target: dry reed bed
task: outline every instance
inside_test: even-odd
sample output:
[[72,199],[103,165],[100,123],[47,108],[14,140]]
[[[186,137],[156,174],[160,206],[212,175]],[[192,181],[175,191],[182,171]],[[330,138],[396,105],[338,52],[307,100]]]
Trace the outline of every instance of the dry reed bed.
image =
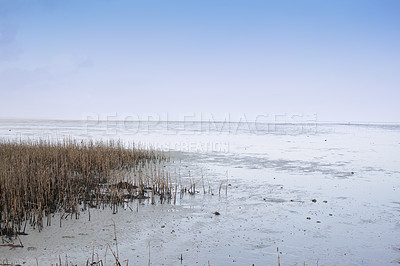
[[69,139],[58,142],[53,142],[44,140],[28,141],[20,141],[0,140],[0,235],[14,235],[24,233],[27,222],[41,230],[45,219],[51,225],[51,213],[60,212],[61,216],[68,215],[79,217],[79,213],[82,208],[111,206],[115,212],[118,206],[129,200],[146,198],[150,197],[152,202],[170,200],[174,198],[175,203],[178,187],[177,182],[173,183],[165,164],[169,159],[164,153],[150,149],[145,149],[135,146],[127,148],[119,141],[96,142],[90,141],[84,142]]

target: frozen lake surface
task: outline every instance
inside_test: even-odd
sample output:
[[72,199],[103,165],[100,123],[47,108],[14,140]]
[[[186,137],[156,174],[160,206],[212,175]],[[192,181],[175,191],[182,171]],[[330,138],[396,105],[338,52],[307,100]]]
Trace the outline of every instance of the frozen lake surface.
[[[42,232],[28,228],[28,236],[20,236],[25,248],[0,247],[0,259],[27,265],[47,265],[59,262],[59,258],[82,266],[93,253],[104,259],[108,244],[115,250],[114,223],[117,233],[120,260],[128,259],[130,265],[147,265],[150,257],[151,265],[265,265],[277,265],[277,248],[279,248],[281,265],[339,265],[400,265],[400,125],[352,124],[284,124],[192,122],[62,121],[0,120],[0,137],[10,139],[61,139],[68,137],[79,139],[119,139],[169,151],[175,159],[176,173],[189,183],[192,178],[199,193],[185,196],[175,204],[151,204],[147,201],[130,203],[132,208],[121,209],[114,216],[110,209],[91,210],[91,221],[88,221],[88,212],[83,213],[79,220],[65,220],[61,228],[57,225],[45,227]],[[112,254],[107,250],[106,263],[112,263]]]

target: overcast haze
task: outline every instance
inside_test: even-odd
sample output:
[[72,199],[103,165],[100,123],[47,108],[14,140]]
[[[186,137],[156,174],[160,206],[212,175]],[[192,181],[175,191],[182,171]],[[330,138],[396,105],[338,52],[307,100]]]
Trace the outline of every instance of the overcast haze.
[[268,115],[295,114],[307,117],[315,115],[319,121],[353,121],[400,122],[400,14],[400,1],[347,1],[247,1],[243,0],[161,1],[39,1],[0,0],[0,118],[46,118],[81,119],[88,115],[144,116],[148,114],[181,118],[189,114],[207,113],[222,117],[229,113],[237,115],[246,114],[250,120],[259,114]]

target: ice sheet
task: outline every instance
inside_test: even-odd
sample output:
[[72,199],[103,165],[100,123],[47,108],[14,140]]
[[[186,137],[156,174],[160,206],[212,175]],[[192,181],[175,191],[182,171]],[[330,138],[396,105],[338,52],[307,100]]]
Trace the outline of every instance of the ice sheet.
[[[282,265],[317,265],[363,265],[387,265],[400,263],[400,125],[302,124],[282,124],[162,122],[92,121],[63,121],[1,120],[0,125],[0,136],[9,139],[44,138],[59,139],[66,137],[82,139],[120,139],[170,151],[175,158],[177,170],[184,179],[190,175],[196,182],[197,194],[184,196],[176,205],[166,204],[151,205],[148,201],[131,203],[133,211],[121,209],[115,216],[110,210],[91,210],[91,222],[86,211],[78,220],[64,220],[61,229],[57,223],[38,232],[29,227],[28,236],[20,236],[25,248],[0,247],[0,259],[19,263],[47,265],[67,256],[69,262],[81,265],[91,258],[92,246],[102,259],[109,243],[115,250],[114,221],[117,229],[119,255],[122,260],[128,259],[130,265],[147,265],[150,256],[151,265],[215,265],[277,265],[277,248],[279,248]],[[111,263],[112,255],[108,251],[107,262]]]

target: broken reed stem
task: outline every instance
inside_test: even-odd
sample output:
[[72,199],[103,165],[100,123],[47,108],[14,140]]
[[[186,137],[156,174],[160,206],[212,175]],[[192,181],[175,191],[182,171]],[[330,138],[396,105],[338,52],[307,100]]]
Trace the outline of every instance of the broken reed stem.
[[104,263],[106,264],[107,263],[106,259],[107,257],[108,245],[107,245],[104,257]]
[[201,170],[202,181],[203,189],[203,194],[207,194],[206,193],[204,181],[204,177],[203,170]]
[[110,244],[107,245],[110,250],[116,261],[116,263],[115,264],[120,266],[121,265],[115,253],[110,246]]
[[115,223],[113,220],[114,230],[114,234],[115,238],[116,246],[117,259],[119,259],[118,243],[117,239],[116,228],[116,227]]
[[226,191],[226,195],[227,197],[228,189],[228,171],[226,171],[226,184],[225,191],[226,189],[225,193]]
[[150,240],[148,244],[149,248],[149,255],[148,266],[150,266],[151,262],[150,260],[151,256],[150,251]]
[[279,251],[277,247],[277,256],[278,262],[278,266],[280,266],[280,260]]
[[91,264],[93,265],[94,261],[94,241],[92,241],[92,260]]

